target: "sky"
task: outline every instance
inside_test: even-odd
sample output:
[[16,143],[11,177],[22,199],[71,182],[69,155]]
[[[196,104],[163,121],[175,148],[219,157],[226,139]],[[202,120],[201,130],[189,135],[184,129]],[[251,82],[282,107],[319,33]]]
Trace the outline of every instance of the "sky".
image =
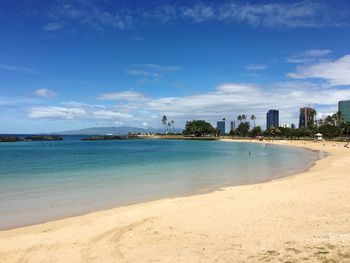
[[306,106],[314,107],[317,111],[317,118],[336,112],[338,100],[350,100],[350,1],[343,0],[303,1],[188,1],[76,0],[67,1],[59,0],[1,1],[0,20],[0,133],[38,133],[60,131],[99,126],[112,126],[161,127],[161,117],[165,115],[175,122],[175,127],[182,128],[187,120],[204,119],[216,126],[216,121],[225,117],[227,121],[234,120],[241,114],[256,115],[256,124],[265,127],[266,113],[269,109],[278,109],[280,113],[280,124],[298,123],[299,108]]

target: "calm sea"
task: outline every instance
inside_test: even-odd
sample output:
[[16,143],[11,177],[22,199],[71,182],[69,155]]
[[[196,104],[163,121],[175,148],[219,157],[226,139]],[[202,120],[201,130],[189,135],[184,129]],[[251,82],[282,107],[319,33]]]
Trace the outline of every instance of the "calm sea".
[[321,157],[322,153],[296,148],[248,143],[235,143],[216,141],[145,140],[105,141],[81,141],[79,136],[65,136],[63,141],[0,143],[0,229],[4,229],[28,225],[113,207],[144,201],[203,192],[226,186],[261,182],[288,175],[306,169],[317,159]]

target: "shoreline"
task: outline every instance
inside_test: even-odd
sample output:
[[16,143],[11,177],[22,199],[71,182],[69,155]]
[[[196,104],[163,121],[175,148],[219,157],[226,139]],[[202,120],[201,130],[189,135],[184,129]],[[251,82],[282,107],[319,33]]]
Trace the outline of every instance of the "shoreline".
[[[350,164],[350,149],[333,146],[336,142],[319,143],[286,141],[287,142],[261,142],[288,146],[305,147],[312,150],[319,150],[330,153],[325,158],[318,160],[306,171],[262,183],[225,187],[206,193],[180,197],[168,198],[114,208],[36,225],[0,231],[0,258],[4,258],[6,262],[17,262],[21,259],[35,262],[42,258],[61,261],[113,261],[116,257],[122,262],[126,261],[141,262],[167,258],[171,261],[185,262],[190,255],[194,262],[204,262],[241,260],[257,260],[266,257],[275,260],[287,257],[300,258],[301,256],[318,258],[327,257],[342,259],[350,259],[350,255],[346,254],[350,247],[350,206],[348,205],[350,180],[347,169]],[[311,248],[306,254],[306,246]],[[304,205],[311,202],[315,205]],[[321,253],[317,248],[322,247]]]

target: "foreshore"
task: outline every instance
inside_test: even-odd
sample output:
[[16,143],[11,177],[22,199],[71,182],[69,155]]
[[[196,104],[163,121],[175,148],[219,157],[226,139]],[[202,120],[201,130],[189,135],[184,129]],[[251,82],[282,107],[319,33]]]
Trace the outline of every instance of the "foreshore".
[[323,151],[330,153],[326,158],[319,160],[309,170],[299,174],[259,184],[229,187],[205,194],[165,199],[122,207],[27,227],[4,231],[0,231],[0,262],[226,262],[350,262],[350,149],[342,146],[346,143],[331,142],[287,141],[257,142],[258,143],[271,143]]

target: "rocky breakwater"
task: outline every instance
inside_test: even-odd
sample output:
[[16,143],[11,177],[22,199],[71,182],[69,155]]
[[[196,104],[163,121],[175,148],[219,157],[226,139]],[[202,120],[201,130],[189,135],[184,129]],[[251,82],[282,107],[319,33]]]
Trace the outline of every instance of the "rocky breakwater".
[[52,135],[35,135],[31,136],[28,136],[23,139],[26,141],[53,141],[64,140],[61,137]]
[[17,142],[22,140],[18,137],[14,136],[0,136],[0,142]]

